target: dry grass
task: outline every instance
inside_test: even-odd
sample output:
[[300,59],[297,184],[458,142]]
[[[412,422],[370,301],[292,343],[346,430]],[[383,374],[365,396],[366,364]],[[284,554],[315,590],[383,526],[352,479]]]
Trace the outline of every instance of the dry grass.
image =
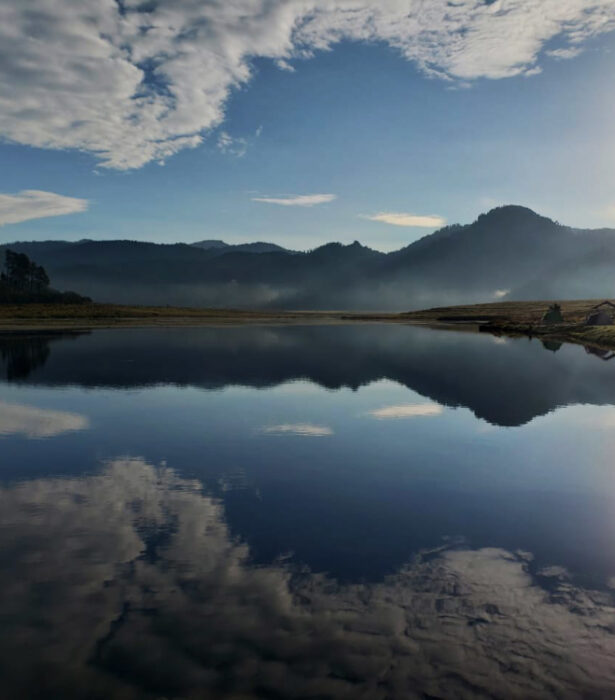
[[506,302],[437,308],[407,313],[406,317],[413,322],[440,326],[447,325],[479,326],[482,330],[504,335],[528,335],[555,339],[564,341],[610,349],[615,349],[615,326],[583,326],[588,310],[605,299],[592,300],[557,301],[561,306],[564,323],[555,325],[542,325],[541,320],[544,313],[553,301]]
[[209,309],[170,307],[130,306],[103,304],[85,304],[77,305],[55,304],[26,304],[22,305],[0,305],[0,331],[18,328],[78,328],[122,326],[172,325],[230,324],[259,323],[340,323],[356,321],[403,321],[408,320],[398,314],[350,314],[346,312],[330,311],[260,311],[225,309]]
[[257,312],[234,310],[202,309],[171,307],[128,306],[105,304],[81,304],[77,305],[59,304],[25,304],[23,305],[0,305],[0,320],[35,319],[131,319],[154,318],[201,318],[232,317],[247,318],[262,315]]
[[615,349],[615,326],[588,327],[581,325],[589,309],[601,300],[558,301],[562,308],[564,324],[553,326],[540,326],[542,315],[553,301],[507,302],[443,307],[399,314],[373,313],[353,313],[334,311],[259,311],[224,309],[205,309],[170,307],[128,306],[104,304],[88,304],[74,305],[50,304],[0,305],[0,330],[27,329],[59,329],[125,326],[164,326],[199,325],[312,323],[317,324],[334,323],[379,322],[415,323],[477,330],[479,326],[494,332],[511,335],[531,335],[556,338],[560,340]]
[[555,301],[560,304],[565,324],[577,324],[582,323],[590,308],[605,299],[562,301],[556,300],[517,302],[505,302],[433,308],[409,313],[405,315],[411,320],[427,322],[455,322],[484,323],[488,321],[504,321],[512,323],[529,324],[538,324],[547,308]]

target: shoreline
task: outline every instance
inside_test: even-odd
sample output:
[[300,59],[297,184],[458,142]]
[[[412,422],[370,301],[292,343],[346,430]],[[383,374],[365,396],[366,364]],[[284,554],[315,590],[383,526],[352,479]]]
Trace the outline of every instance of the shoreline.
[[315,311],[263,311],[232,309],[197,309],[191,308],[131,306],[103,304],[69,305],[54,304],[0,305],[0,333],[51,331],[71,331],[120,328],[174,328],[208,326],[277,325],[340,325],[362,323],[398,323],[430,327],[439,330],[490,333],[496,336],[525,337],[584,345],[606,350],[615,350],[615,326],[584,326],[584,319],[591,308],[601,300],[560,301],[564,322],[560,324],[541,324],[542,315],[553,301],[506,302],[442,307],[399,313],[381,312]]
[[[604,299],[567,301],[554,300],[519,302],[506,302],[448,307],[441,307],[408,313],[406,317],[412,321],[440,329],[460,330],[464,329],[499,336],[536,338],[540,340],[576,344],[603,350],[615,350],[615,325],[595,326],[585,325],[585,318],[592,308]],[[542,315],[554,301],[561,305],[563,322],[548,324],[542,322]]]
[[32,305],[0,306],[0,333],[46,330],[85,330],[109,328],[122,328],[224,326],[249,325],[316,325],[362,323],[409,323],[405,314],[380,312],[318,311],[261,311],[226,309],[199,309],[172,307],[135,307],[93,304],[72,306],[62,305]]

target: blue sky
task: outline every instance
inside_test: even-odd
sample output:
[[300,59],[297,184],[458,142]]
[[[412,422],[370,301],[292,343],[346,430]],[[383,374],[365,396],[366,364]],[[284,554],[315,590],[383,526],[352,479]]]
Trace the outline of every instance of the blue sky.
[[[304,250],[331,240],[359,241],[382,250],[396,249],[436,229],[440,221],[466,223],[498,203],[522,203],[571,226],[615,226],[615,99],[611,88],[615,67],[615,33],[593,30],[570,48],[561,32],[539,42],[529,59],[523,47],[489,47],[469,45],[459,60],[439,59],[438,75],[421,59],[414,59],[387,37],[343,37],[324,50],[318,48],[326,29],[319,28],[308,57],[303,47],[247,51],[239,65],[249,67],[251,76],[236,78],[228,97],[220,98],[221,77],[195,99],[189,90],[200,87],[200,74],[191,71],[165,86],[161,80],[145,78],[141,88],[158,94],[181,87],[186,109],[165,132],[154,131],[149,142],[130,130],[134,118],[103,113],[117,96],[117,113],[123,115],[125,95],[114,96],[120,77],[109,85],[113,97],[98,105],[95,89],[103,74],[94,69],[77,81],[67,98],[75,115],[82,109],[84,119],[74,119],[56,98],[67,88],[62,76],[52,76],[35,118],[26,111],[26,126],[0,101],[0,241],[41,239],[122,238],[168,242],[221,238],[229,242],[265,240]],[[19,76],[15,65],[4,70],[0,55],[0,85],[10,92]],[[152,118],[146,110],[141,133],[153,123],[158,131],[165,117]],[[75,57],[93,49],[73,34]],[[27,105],[42,89],[35,84],[30,94],[15,93]],[[164,144],[170,153],[150,153],[153,141]],[[557,51],[580,55],[564,58],[548,54]],[[63,0],[57,0],[58,24],[62,18]],[[188,134],[202,143],[179,143]],[[309,201],[295,198],[315,195],[329,195]]]

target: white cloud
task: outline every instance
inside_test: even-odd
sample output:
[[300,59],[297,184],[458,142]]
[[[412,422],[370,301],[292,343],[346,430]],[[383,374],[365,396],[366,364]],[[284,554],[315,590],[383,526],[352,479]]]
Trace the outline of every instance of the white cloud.
[[15,194],[0,194],[0,226],[18,223],[29,220],[63,215],[87,211],[89,204],[88,200],[75,198],[38,190],[25,190]]
[[[580,47],[584,40],[615,29],[615,3],[611,0],[497,0],[493,2],[424,0],[235,0],[223,2],[199,2],[195,0],[79,0],[4,0],[0,5],[0,136],[17,143],[56,149],[72,148],[94,154],[103,167],[122,169],[137,168],[151,161],[162,161],[180,150],[199,146],[205,133],[223,123],[226,103],[232,90],[251,81],[253,58],[270,59],[284,69],[292,59],[307,59],[316,51],[328,49],[343,40],[386,43],[428,75],[462,83],[479,78],[499,79],[535,71],[544,47],[557,39],[561,46]],[[557,49],[561,58],[571,57],[574,51]]]
[[374,410],[368,412],[368,415],[380,420],[409,418],[420,417],[431,417],[443,414],[443,407],[434,403],[424,403],[422,404],[413,404],[393,405]]
[[407,213],[382,212],[374,215],[366,215],[361,217],[369,220],[397,226],[408,227],[414,227],[437,228],[444,226],[447,220],[437,215],[418,215]]
[[536,66],[529,68],[522,73],[526,77],[530,77],[541,74],[543,70],[541,66]]
[[283,59],[278,59],[276,62],[276,66],[281,70],[292,73],[295,72],[295,68],[287,61]]
[[333,435],[333,430],[329,427],[310,424],[303,424],[282,424],[263,428],[262,433],[270,435],[293,435],[305,437],[321,437]]
[[547,55],[557,59],[568,59],[573,58],[579,55],[582,51],[581,47],[569,47],[565,48],[561,48],[547,51]]
[[222,153],[234,156],[240,158],[246,154],[248,146],[246,139],[238,137],[233,137],[225,131],[223,131],[219,134],[217,144],[218,148]]
[[509,289],[496,289],[494,293],[494,297],[497,299],[502,299],[509,295],[511,290]]
[[292,195],[281,197],[253,197],[252,201],[279,205],[282,206],[296,206],[309,207],[333,201],[337,198],[337,195],[331,194],[313,194],[311,195]]
[[68,432],[80,431],[89,428],[89,422],[88,418],[79,414],[43,409],[26,405],[5,403],[0,400],[0,436],[21,435],[31,439],[50,438]]

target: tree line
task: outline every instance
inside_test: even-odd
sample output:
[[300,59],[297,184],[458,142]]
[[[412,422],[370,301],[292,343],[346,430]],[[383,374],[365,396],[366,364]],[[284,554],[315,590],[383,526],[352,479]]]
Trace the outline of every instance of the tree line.
[[49,288],[50,282],[49,276],[43,267],[30,260],[28,256],[22,253],[17,253],[6,249],[5,254],[4,270],[0,275],[0,281],[13,290],[20,292],[24,292],[34,294],[39,294],[45,291]]
[[60,292],[50,287],[50,279],[44,267],[31,260],[26,254],[19,253],[6,249],[3,269],[0,273],[0,303],[72,303],[77,304],[90,302],[90,299],[72,292]]

